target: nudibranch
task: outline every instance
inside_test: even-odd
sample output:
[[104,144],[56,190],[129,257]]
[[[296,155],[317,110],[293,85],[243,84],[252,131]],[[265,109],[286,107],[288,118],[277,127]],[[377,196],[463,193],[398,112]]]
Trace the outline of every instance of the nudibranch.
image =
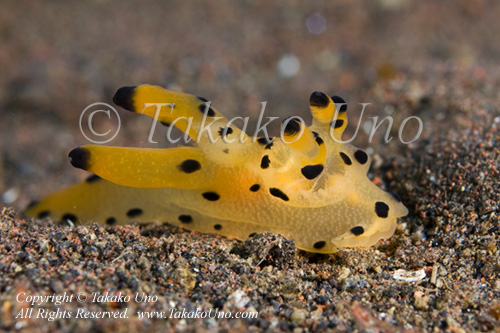
[[398,195],[382,191],[366,177],[371,162],[367,153],[341,141],[341,136],[347,125],[347,105],[339,96],[330,97],[320,92],[314,92],[309,99],[313,120],[309,128],[298,117],[286,118],[282,123],[282,136],[274,138],[252,138],[213,108],[206,99],[149,85],[119,88],[113,99],[114,103],[130,111],[154,116],[158,110],[158,121],[167,126],[174,126],[187,133],[195,143],[194,147],[184,146],[162,149],[133,148],[86,145],[76,148],[68,154],[72,166],[94,173],[86,181],[52,194],[27,209],[26,215],[41,218],[47,217],[75,222],[95,221],[110,225],[137,222],[166,222],[202,232],[213,232],[243,240],[259,232],[275,232],[294,240],[297,247],[310,252],[331,253],[345,247],[366,247],[391,236],[395,231],[397,218],[408,214]]

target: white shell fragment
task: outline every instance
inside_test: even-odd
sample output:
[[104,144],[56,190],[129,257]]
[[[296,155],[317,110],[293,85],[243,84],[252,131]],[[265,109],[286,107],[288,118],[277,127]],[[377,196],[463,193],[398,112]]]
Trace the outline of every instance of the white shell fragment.
[[425,278],[426,276],[425,270],[423,269],[416,271],[410,272],[403,269],[399,269],[395,271],[393,275],[394,279],[399,280],[401,280],[407,282],[414,282],[419,281]]

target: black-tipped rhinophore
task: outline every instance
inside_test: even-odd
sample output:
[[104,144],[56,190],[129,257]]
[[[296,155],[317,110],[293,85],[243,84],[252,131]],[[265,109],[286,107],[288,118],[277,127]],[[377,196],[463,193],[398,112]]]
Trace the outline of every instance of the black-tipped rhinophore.
[[316,91],[312,93],[310,97],[310,105],[313,106],[323,108],[327,107],[330,101],[327,95],[321,92],[317,91]]
[[88,170],[88,162],[90,158],[90,153],[87,149],[79,147],[74,149],[69,153],[68,157],[70,162],[74,167],[79,168],[84,170]]
[[339,112],[343,112],[347,111],[347,105],[344,99],[338,96],[331,96],[332,101],[337,105],[338,104],[342,104],[342,106],[340,108]]
[[130,111],[135,112],[133,101],[134,92],[136,88],[136,86],[124,86],[126,87],[119,88],[117,92],[115,94],[113,98],[113,102],[117,105],[125,109]]
[[286,126],[284,129],[284,134],[291,136],[296,134],[300,132],[300,122],[294,117],[288,117],[284,119],[282,123],[287,122]]

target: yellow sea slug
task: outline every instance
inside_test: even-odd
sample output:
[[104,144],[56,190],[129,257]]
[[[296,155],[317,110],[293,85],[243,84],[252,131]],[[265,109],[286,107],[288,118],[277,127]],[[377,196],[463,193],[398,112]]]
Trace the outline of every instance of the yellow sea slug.
[[371,160],[364,151],[339,141],[347,124],[346,105],[342,99],[315,92],[310,96],[310,106],[313,117],[313,124],[308,128],[299,117],[283,119],[281,136],[273,139],[249,137],[202,98],[149,85],[141,85],[136,87],[124,87],[118,90],[113,100],[118,105],[128,110],[154,117],[156,112],[161,123],[179,128],[191,137],[197,146],[160,149],[128,148],[87,145],[76,148],[68,154],[72,166],[95,173],[84,182],[52,194],[27,209],[27,215],[40,218],[48,217],[76,222],[96,221],[110,225],[137,222],[167,222],[202,232],[214,232],[243,240],[257,232],[276,232],[294,240],[298,248],[313,252],[330,253],[344,247],[371,246],[380,239],[390,237],[395,231],[397,218],[407,214],[407,210],[397,195],[385,192],[372,183],[366,176]]

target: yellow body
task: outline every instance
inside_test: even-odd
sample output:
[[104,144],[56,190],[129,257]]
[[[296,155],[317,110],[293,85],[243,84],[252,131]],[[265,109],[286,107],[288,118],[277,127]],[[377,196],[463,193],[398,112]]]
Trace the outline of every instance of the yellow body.
[[[28,216],[71,220],[75,222],[95,221],[110,224],[124,224],[131,221],[148,222],[167,222],[202,232],[212,232],[243,239],[256,232],[275,232],[294,239],[297,247],[312,252],[331,253],[342,247],[369,246],[381,239],[390,237],[395,229],[397,218],[407,214],[407,210],[397,197],[378,188],[366,176],[370,163],[369,157],[362,151],[350,145],[337,142],[348,124],[345,108],[340,108],[338,101],[318,92],[313,93],[310,100],[313,122],[311,128],[294,119],[284,120],[283,138],[275,138],[271,144],[262,139],[249,138],[201,98],[148,85],[120,88],[114,98],[115,103],[131,111],[155,116],[156,107],[146,103],[174,103],[174,107],[164,106],[157,119],[166,125],[171,124],[187,132],[198,146],[161,149],[144,149],[88,145],[74,149],[70,154],[70,161],[76,167],[90,171],[99,176],[50,195],[27,210]],[[179,117],[191,118],[191,127],[187,128],[188,121],[174,121]],[[205,132],[198,128],[203,124],[212,124]]]

